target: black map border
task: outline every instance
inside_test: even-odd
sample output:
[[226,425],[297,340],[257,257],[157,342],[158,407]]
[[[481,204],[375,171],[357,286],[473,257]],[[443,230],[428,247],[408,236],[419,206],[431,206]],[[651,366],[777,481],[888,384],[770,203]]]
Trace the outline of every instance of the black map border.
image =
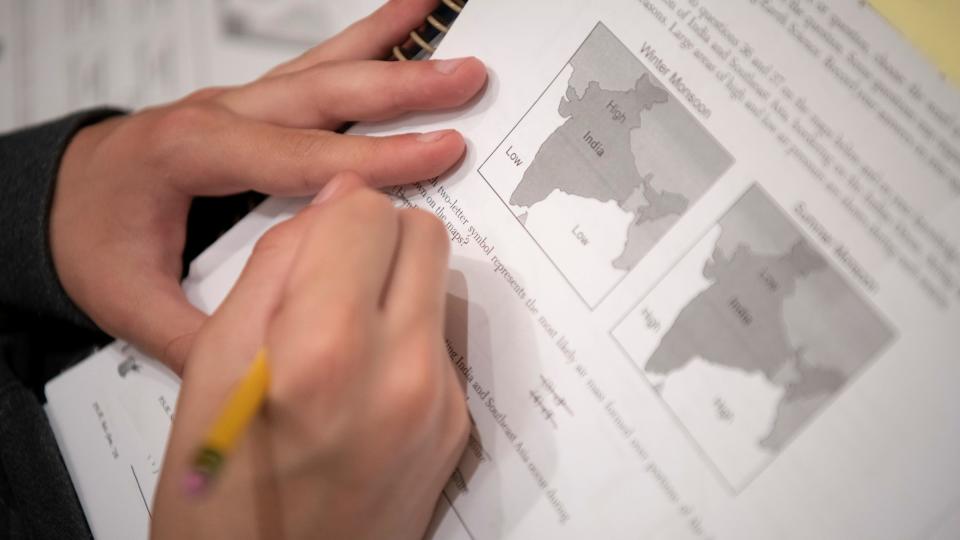
[[[483,168],[524,121],[531,111],[540,103],[547,92],[556,82],[567,66],[572,65],[573,58],[579,53],[596,30],[601,26],[607,29],[614,39],[642,65],[646,68],[650,77],[662,88],[668,88],[644,62],[602,21],[598,20],[577,48],[568,58],[561,68],[533,103],[495,147],[478,168],[477,172],[484,181],[519,224],[565,281],[592,313],[610,297],[610,296],[636,268],[637,264],[625,271],[593,305],[585,298],[576,285],[572,282],[539,241],[530,231],[515,213],[512,206],[505,200],[487,177],[483,174]],[[701,122],[700,127],[716,140]],[[667,90],[672,98],[676,99],[675,95]],[[717,145],[721,148],[725,148],[717,140]],[[731,167],[734,160],[731,155]],[[661,238],[655,244],[660,244]]]
[[[539,105],[547,92],[556,82],[567,66],[572,65],[573,58],[580,52],[600,26],[604,27],[616,41],[646,69],[649,77],[670,94],[672,99],[678,98],[648,65],[601,20],[597,21],[577,48],[570,56],[536,99],[478,167],[477,172],[480,176],[561,276],[589,310],[594,313],[632,273],[639,263],[626,270],[594,304],[590,303],[539,241],[519,218],[510,204],[503,198],[498,190],[483,172],[485,166],[523,122],[533,109]],[[736,160],[706,127],[703,123],[696,119],[686,105],[680,100],[682,107],[709,137],[730,156],[731,162],[727,169],[715,180],[714,184],[732,167]],[[655,242],[656,246],[662,241],[662,237]],[[691,207],[698,201],[692,200]]]
[[676,268],[706,236],[710,229],[705,230],[689,248],[656,281],[653,285],[616,320],[608,332],[610,338],[622,354],[625,360],[654,395],[663,408],[671,417],[676,425],[690,441],[693,447],[731,495],[735,497],[742,493],[755,481],[812,425],[861,377],[876,360],[889,350],[899,339],[899,332],[896,326],[872,300],[863,294],[824,252],[821,246],[812,239],[805,230],[790,218],[790,213],[758,182],[752,181],[716,220],[714,226],[741,202],[752,189],[756,189],[763,193],[766,197],[807,243],[820,254],[828,265],[844,282],[852,294],[856,295],[882,320],[889,330],[891,335],[887,343],[870,359],[864,362],[836,393],[832,396],[798,429],[794,432],[779,451],[744,479],[738,487],[728,478],[669,403],[665,401],[626,348],[614,334],[632,313],[673,273]]
[[[572,64],[572,60],[586,44],[590,37],[603,22],[598,21],[576,49],[568,58],[557,73],[545,87],[537,98],[479,166],[477,172],[484,181],[540,250],[547,259],[591,312],[595,310],[621,283],[629,275],[630,271],[625,272],[623,276],[605,293],[601,297],[595,305],[591,305],[567,276],[535,236],[529,230],[516,214],[511,206],[502,196],[483,172],[484,167],[523,122],[529,114],[541,101],[547,92],[556,82],[565,69]],[[617,38],[624,47],[629,51],[625,44]]]

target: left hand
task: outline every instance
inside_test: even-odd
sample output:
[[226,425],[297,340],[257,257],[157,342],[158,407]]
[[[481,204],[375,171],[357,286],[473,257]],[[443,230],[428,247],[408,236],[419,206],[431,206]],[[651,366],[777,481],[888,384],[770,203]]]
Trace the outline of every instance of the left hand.
[[107,333],[130,341],[180,373],[195,333],[207,317],[188,303],[179,286],[188,210],[193,197],[223,195],[251,190],[286,196],[315,194],[334,174],[348,169],[360,173],[375,187],[418,181],[439,175],[457,163],[464,151],[464,139],[454,131],[375,138],[339,134],[332,131],[349,121],[376,121],[395,117],[409,111],[451,108],[464,104],[480,90],[486,79],[485,68],[475,59],[403,63],[361,60],[384,57],[391,44],[401,40],[436,4],[431,0],[392,0],[366,19],[253,83],[235,88],[205,89],[177,102],[105,121],[81,130],[69,146],[61,163],[50,219],[50,242],[56,271],[69,297]]

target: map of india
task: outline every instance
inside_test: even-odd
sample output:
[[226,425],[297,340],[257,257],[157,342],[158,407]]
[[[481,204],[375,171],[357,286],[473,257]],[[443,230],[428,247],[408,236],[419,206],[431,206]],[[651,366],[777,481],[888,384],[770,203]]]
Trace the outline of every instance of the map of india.
[[[675,414],[733,485],[740,485],[787,445],[810,419],[836,396],[864,366],[887,346],[895,335],[886,322],[855,292],[821,254],[798,230],[760,187],[752,187],[657,288],[614,331],[614,335]],[[698,284],[685,300],[670,289],[692,284]],[[657,320],[657,330],[651,331],[650,320]]]
[[601,23],[597,25],[535,104],[480,168],[482,175],[586,303],[594,308],[731,165],[732,158],[641,61]]
[[[622,91],[603,90],[596,81],[591,81],[581,99],[571,86],[559,108],[560,117],[569,119],[545,141],[510,199],[510,204],[530,207],[545,200],[555,190],[603,202],[614,201],[623,210],[634,216],[632,227],[641,228],[644,223],[682,214],[690,203],[684,195],[666,191],[660,192],[650,184],[654,174],[642,175],[635,164],[630,138],[632,130],[640,128],[642,111],[667,102],[668,94],[644,75],[632,90]],[[645,252],[642,248],[632,247],[629,233],[623,254],[613,263],[616,268],[630,269]],[[561,156],[576,156],[577,159],[557,159]]]

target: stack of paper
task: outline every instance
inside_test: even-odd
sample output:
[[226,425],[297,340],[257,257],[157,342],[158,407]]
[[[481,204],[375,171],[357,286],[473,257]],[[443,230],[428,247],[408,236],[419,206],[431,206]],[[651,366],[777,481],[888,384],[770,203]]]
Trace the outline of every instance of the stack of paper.
[[[453,246],[447,349],[464,382],[475,427],[466,452],[443,495],[432,534],[437,538],[956,538],[960,503],[960,362],[960,340],[960,93],[882,17],[861,2],[750,2],[647,0],[482,1],[472,2],[438,52],[443,57],[477,55],[491,68],[485,96],[461,112],[421,115],[354,131],[380,134],[457,127],[470,142],[463,164],[446,178],[391,192],[398,204],[429,209],[447,224]],[[213,253],[235,255],[198,262],[188,292],[202,309],[213,309],[233,282],[259,232],[297,208],[297,202],[274,201]],[[68,405],[100,418],[81,382],[117,375],[127,358],[117,349],[51,383],[66,400],[51,399],[51,416],[61,429],[60,410]],[[74,449],[103,445],[103,432],[91,427],[60,438],[96,533],[115,524],[106,496],[94,496],[81,470],[99,466]],[[124,469],[156,454],[147,444],[128,443],[116,437]],[[109,405],[135,418],[138,403],[124,404],[122,384],[103,383],[119,405]],[[130,483],[114,497],[137,499]]]

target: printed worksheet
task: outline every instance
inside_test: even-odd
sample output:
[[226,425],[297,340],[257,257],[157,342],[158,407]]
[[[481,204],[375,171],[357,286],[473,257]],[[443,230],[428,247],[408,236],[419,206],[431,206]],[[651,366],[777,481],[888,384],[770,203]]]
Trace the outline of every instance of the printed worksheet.
[[860,2],[635,0],[514,2],[491,0],[473,3],[439,51],[442,57],[475,55],[487,62],[492,76],[485,97],[463,111],[366,129],[373,133],[458,127],[470,141],[465,163],[450,176],[392,192],[401,204],[429,209],[444,221],[455,246],[447,349],[464,381],[475,426],[466,454],[447,487],[435,525],[435,538],[925,538],[943,530],[954,536],[960,489],[960,403],[957,329],[960,325],[960,94],[882,18]]
[[46,411],[92,533],[96,538],[115,539],[148,538],[154,495],[179,391],[180,379],[158,362],[146,357],[127,344],[115,342],[48,384],[45,389],[47,400]]
[[[443,177],[388,191],[398,205],[424,207],[444,222],[453,244],[445,346],[467,390],[473,430],[462,460],[445,489],[429,534],[435,539],[556,538],[738,539],[743,538],[956,538],[960,500],[960,362],[960,216],[960,94],[879,15],[859,2],[675,0],[528,1],[486,0],[471,3],[438,52],[439,57],[479,56],[491,70],[486,94],[460,111],[427,114],[353,130],[378,134],[457,127],[468,139],[468,152],[458,169]],[[276,201],[273,215],[254,215],[188,286],[198,307],[214,310],[242,268],[257,235],[303,203]]]

